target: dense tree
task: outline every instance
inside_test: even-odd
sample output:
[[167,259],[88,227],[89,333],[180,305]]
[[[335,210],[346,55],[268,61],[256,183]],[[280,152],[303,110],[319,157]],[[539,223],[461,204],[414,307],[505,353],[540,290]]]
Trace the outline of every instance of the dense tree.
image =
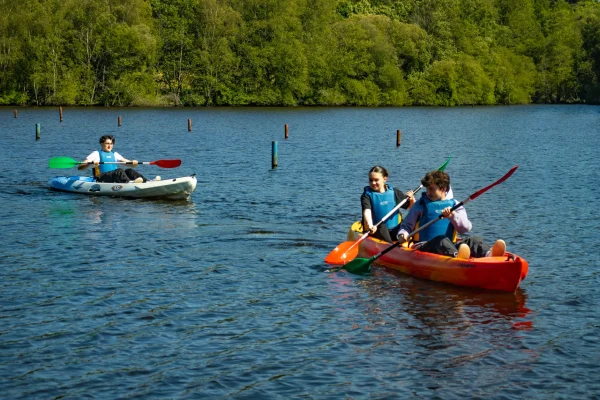
[[575,62],[579,57],[582,44],[580,33],[575,27],[575,21],[571,11],[563,6],[551,13],[547,22],[547,35],[544,41],[544,52],[538,65],[539,73],[538,96],[542,101],[556,103],[577,101],[578,95]]
[[0,104],[159,105],[394,105],[441,105],[600,102],[600,2],[591,0],[201,0],[0,0]]
[[489,75],[495,83],[494,89],[496,102],[500,104],[526,104],[531,102],[532,97],[535,93],[535,86],[537,74],[533,60],[529,57],[518,55],[506,48],[499,47],[493,50],[488,67]]
[[591,103],[600,104],[600,9],[594,4],[588,3],[582,5],[578,10],[578,14],[580,18],[583,52],[578,63],[578,79],[580,87],[580,98],[585,100]]
[[9,10],[2,27],[0,40],[7,56],[1,63],[3,97],[11,102],[37,104],[141,104],[154,101],[155,95],[152,71],[153,59],[156,53],[150,8],[141,0],[109,1],[83,0],[49,1],[27,0],[23,1],[3,0],[3,10]]

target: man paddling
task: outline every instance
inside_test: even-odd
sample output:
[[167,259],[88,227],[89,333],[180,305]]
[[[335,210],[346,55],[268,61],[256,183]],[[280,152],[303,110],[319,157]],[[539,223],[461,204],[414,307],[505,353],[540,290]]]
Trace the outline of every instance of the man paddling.
[[[138,183],[147,182],[147,179],[132,168],[122,169],[117,168],[116,162],[131,162],[134,168],[138,165],[138,161],[126,159],[118,153],[113,151],[115,142],[114,136],[110,135],[105,135],[100,138],[101,150],[93,152],[84,159],[84,164],[77,166],[78,170],[84,170],[93,165],[93,175],[97,182],[114,183]],[[154,180],[161,180],[158,176]],[[86,164],[92,162],[94,164]]]
[[493,246],[488,245],[480,236],[471,236],[462,240],[457,248],[453,240],[457,232],[463,234],[470,231],[472,227],[464,208],[460,207],[453,211],[452,207],[458,203],[455,199],[447,199],[447,192],[450,185],[450,176],[445,172],[437,170],[429,172],[421,181],[427,192],[413,206],[406,217],[400,225],[398,239],[404,242],[408,237],[410,232],[414,231],[418,223],[423,226],[430,221],[437,218],[441,214],[444,218],[420,232],[416,242],[412,247],[424,252],[435,253],[458,258],[467,259],[471,257],[500,256],[504,254],[506,247],[504,240],[497,240]]

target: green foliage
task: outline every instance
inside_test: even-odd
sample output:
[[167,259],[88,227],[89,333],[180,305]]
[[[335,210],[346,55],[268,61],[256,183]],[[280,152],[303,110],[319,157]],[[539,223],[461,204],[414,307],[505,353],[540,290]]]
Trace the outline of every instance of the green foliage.
[[581,58],[578,64],[578,80],[580,87],[580,98],[589,103],[600,104],[600,9],[593,4],[589,3],[582,5],[576,10],[579,18],[582,38],[582,51]]
[[450,60],[443,60],[435,62],[425,70],[423,74],[417,74],[415,84],[411,94],[415,105],[427,105],[450,106],[459,105],[457,82],[458,77],[456,61]]
[[528,57],[516,54],[505,48],[500,47],[495,49],[490,56],[489,63],[487,67],[488,73],[491,78],[495,83],[495,102],[501,104],[527,104],[531,102],[532,97],[535,92],[535,84],[537,77],[537,73],[532,59]]
[[0,0],[0,104],[65,105],[180,105],[199,106],[242,105],[345,105],[368,106],[502,104],[600,102],[600,2],[589,0],[151,0]]
[[544,45],[544,36],[542,30],[542,25],[545,21],[537,17],[535,5],[536,0],[499,0],[500,21],[504,28],[505,28],[499,36],[498,44],[502,46],[510,49],[517,54],[529,56],[537,63],[542,56]]
[[13,92],[7,92],[0,96],[0,105],[22,105],[26,104],[28,99],[26,93],[11,91]]
[[575,64],[582,46],[581,32],[575,28],[575,21],[572,13],[569,9],[562,7],[551,14],[547,21],[549,33],[545,40],[545,50],[538,65],[539,77],[538,96],[541,101],[552,103],[571,102],[578,100],[576,72]]
[[494,93],[495,85],[491,78],[489,78],[481,65],[474,57],[466,55],[461,55],[458,57],[457,70],[457,92],[456,97],[458,105],[491,104],[495,104],[495,99]]

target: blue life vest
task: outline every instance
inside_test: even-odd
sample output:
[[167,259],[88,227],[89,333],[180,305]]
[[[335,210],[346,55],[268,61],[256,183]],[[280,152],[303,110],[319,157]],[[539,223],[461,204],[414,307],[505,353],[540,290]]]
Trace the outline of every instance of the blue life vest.
[[[454,199],[431,201],[424,193],[419,201],[419,205],[423,208],[424,213],[419,221],[419,225],[422,226],[440,216],[443,209],[454,206],[458,202]],[[447,218],[443,218],[428,227],[419,233],[417,238],[412,238],[416,241],[428,241],[439,235],[444,235],[454,242],[456,234],[453,224]]]
[[[394,190],[391,185],[387,185],[387,189],[384,193],[374,192],[370,187],[366,187],[365,190],[371,201],[372,220],[375,225],[380,221],[396,206]],[[389,230],[395,227],[399,224],[399,214],[397,210],[385,223]]]
[[[95,167],[93,173],[95,178],[101,174],[107,172],[112,171],[117,169],[117,164],[101,164],[97,167]],[[100,162],[115,162],[116,160],[113,152],[104,152],[100,150],[99,152],[100,158]]]

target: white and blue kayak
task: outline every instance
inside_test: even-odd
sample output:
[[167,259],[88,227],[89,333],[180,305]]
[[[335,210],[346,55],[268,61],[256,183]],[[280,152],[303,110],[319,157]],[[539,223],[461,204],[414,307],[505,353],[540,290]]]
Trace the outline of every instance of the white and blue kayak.
[[175,200],[185,200],[189,198],[191,194],[195,189],[197,181],[195,174],[190,176],[168,179],[157,181],[148,181],[145,183],[108,183],[96,182],[93,177],[85,176],[57,176],[50,179],[48,184],[52,190],[83,194],[97,196],[105,196],[131,198],[157,198]]

